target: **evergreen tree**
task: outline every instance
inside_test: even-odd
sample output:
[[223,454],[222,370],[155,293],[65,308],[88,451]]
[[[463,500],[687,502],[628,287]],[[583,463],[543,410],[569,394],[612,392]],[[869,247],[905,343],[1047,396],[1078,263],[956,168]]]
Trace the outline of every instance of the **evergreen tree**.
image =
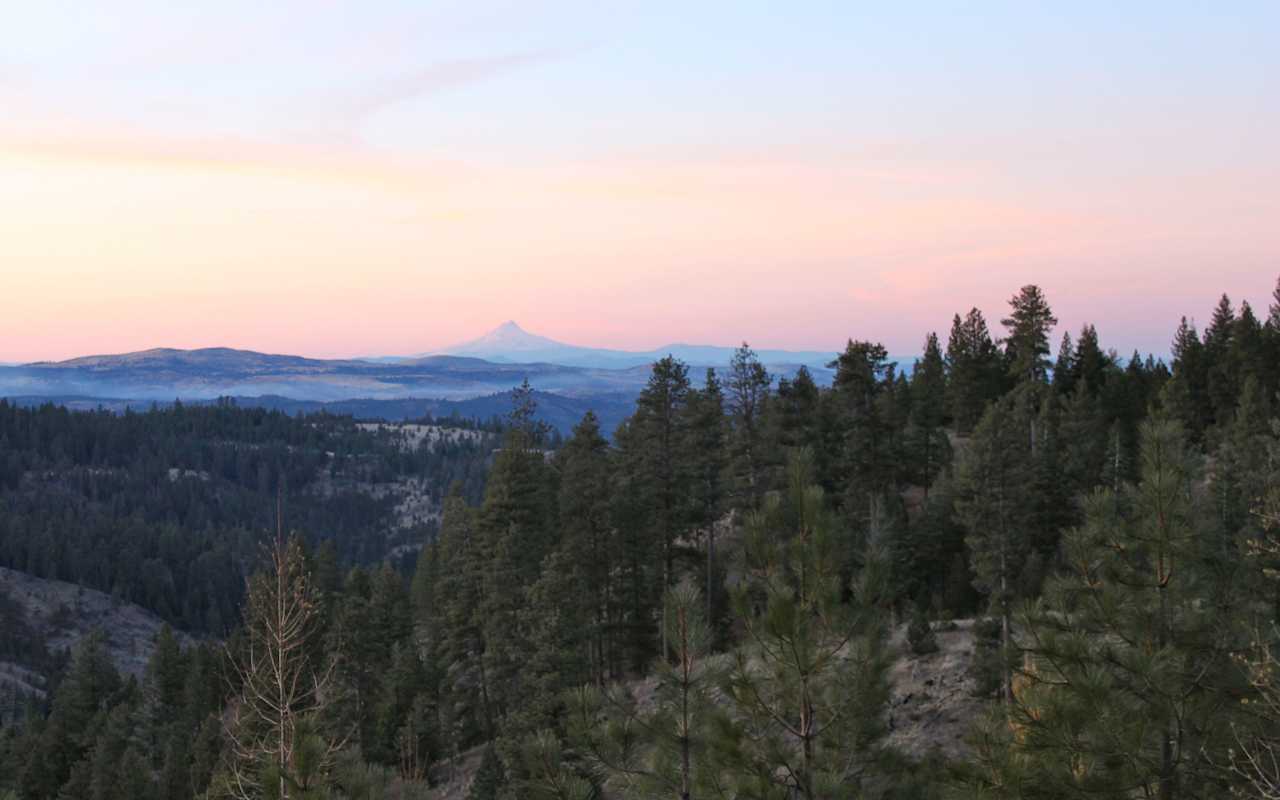
[[1030,456],[1031,469],[1028,493],[1030,516],[1028,532],[1032,549],[1022,575],[1020,594],[1030,596],[1038,595],[1044,566],[1054,558],[1061,532],[1077,521],[1074,506],[1074,495],[1063,468],[1065,448],[1060,430],[1060,416],[1057,398],[1044,391],[1032,430],[1033,441]]
[[968,433],[980,419],[988,403],[1001,393],[1003,382],[1003,371],[999,351],[990,334],[984,317],[977,308],[972,308],[963,320],[958,314],[954,318],[947,346],[946,363],[948,374],[947,394],[957,429],[962,433]]
[[593,681],[601,685],[615,666],[617,600],[614,582],[614,547],[610,501],[613,488],[612,462],[607,441],[602,436],[596,416],[588,411],[557,455],[556,464],[560,473],[559,513],[562,536],[561,549],[580,572],[582,583],[571,597],[579,598],[583,605],[583,624],[587,626],[588,660],[592,668]]
[[977,587],[989,600],[1001,623],[1002,660],[1005,664],[1001,694],[1007,699],[1011,696],[1010,649],[1010,623],[1018,580],[1032,546],[1032,498],[1030,494],[1033,460],[1025,433],[1029,411],[1024,396],[1010,396],[991,406],[980,422],[960,459],[957,471],[957,516],[968,533],[966,541]]
[[844,488],[837,484],[843,447],[843,436],[838,405],[833,393],[820,391],[807,367],[801,366],[792,380],[780,379],[771,410],[776,441],[782,453],[806,446],[813,454],[816,481],[833,497]]
[[850,516],[865,518],[873,499],[895,485],[895,462],[891,439],[892,427],[886,419],[885,398],[893,387],[894,374],[887,361],[887,352],[881,344],[850,340],[846,348],[830,366],[836,369],[832,394],[840,415],[839,421],[843,434],[843,459],[841,475],[847,488],[843,502]]
[[1010,316],[1001,321],[1008,332],[1006,342],[1008,367],[1010,375],[1018,382],[1027,381],[1036,382],[1045,380],[1049,364],[1049,333],[1057,322],[1040,288],[1034,285],[1026,285],[1009,302],[1011,309]]
[[439,577],[431,596],[432,616],[426,620],[419,619],[429,659],[435,666],[433,673],[438,676],[443,733],[458,751],[483,736],[492,737],[496,730],[496,713],[493,700],[493,679],[479,609],[486,607],[485,558],[476,528],[476,514],[456,491],[445,500],[439,537],[432,548],[437,551]]
[[754,507],[763,492],[766,455],[764,413],[769,397],[772,378],[751,348],[744,342],[735,352],[730,363],[727,384],[727,406],[732,424],[731,443],[731,458],[735,492],[745,508]]
[[776,430],[775,437],[779,446],[785,449],[809,446],[815,450],[815,463],[819,460],[816,450],[820,440],[819,428],[821,393],[807,367],[801,366],[791,380],[785,377],[779,379],[777,391],[772,400],[772,417]]
[[745,631],[745,645],[737,653],[725,688],[732,724],[721,725],[712,758],[721,765],[728,796],[772,798],[829,798],[858,796],[873,770],[876,744],[882,733],[881,711],[887,696],[881,604],[885,601],[882,564],[873,554],[865,558],[865,567],[852,585],[842,585],[842,541],[821,489],[813,485],[810,455],[801,451],[789,463],[785,499],[773,497],[763,509],[748,516],[744,557],[747,576],[735,596],[738,618]]
[[1093,393],[1098,393],[1104,387],[1107,371],[1113,364],[1113,359],[1101,349],[1097,332],[1093,324],[1084,324],[1077,341],[1075,354],[1071,366],[1074,382],[1082,382],[1088,385]]
[[1265,381],[1265,366],[1266,352],[1264,327],[1255,315],[1251,306],[1247,301],[1242,301],[1239,313],[1235,322],[1231,338],[1231,347],[1228,358],[1236,377],[1236,381],[1240,388],[1251,377]]
[[1182,422],[1189,433],[1196,439],[1204,430],[1211,408],[1208,386],[1209,361],[1194,324],[1183,317],[1172,344],[1172,379],[1165,389],[1164,404],[1172,416]]
[[[725,478],[730,466],[726,451],[727,430],[723,394],[714,370],[708,368],[704,388],[690,392],[685,414],[685,426],[690,474],[691,504],[690,521],[696,531],[702,533],[706,543],[704,592],[706,597],[708,620],[716,619],[716,600],[722,592],[716,583],[720,573],[716,550],[716,529],[724,510],[728,493]],[[742,463],[751,464],[762,458],[764,431],[763,413],[766,396],[757,397],[758,403],[751,413],[754,444],[740,452],[754,455]],[[757,479],[763,481],[763,471],[753,466],[747,471],[751,477],[748,487]],[[744,434],[746,423],[740,423],[736,436]]]
[[1236,328],[1236,317],[1229,296],[1223,294],[1214,310],[1211,321],[1205,332],[1204,341],[1204,355],[1207,362],[1207,386],[1211,417],[1215,423],[1224,424],[1230,419],[1240,387],[1237,366],[1231,357],[1234,349],[1234,336]]
[[1280,420],[1273,423],[1273,438],[1267,445],[1273,460],[1270,484],[1257,509],[1260,532],[1247,549],[1250,565],[1250,576],[1259,596],[1273,598],[1271,613],[1262,615],[1265,621],[1255,625],[1249,648],[1241,658],[1252,693],[1242,699],[1241,704],[1248,713],[1232,730],[1235,743],[1227,769],[1242,783],[1240,795],[1263,798],[1280,796],[1280,657],[1280,580],[1280,475]]
[[562,551],[555,551],[545,560],[541,577],[527,591],[524,607],[520,610],[522,663],[520,679],[523,695],[518,706],[514,707],[504,726],[505,747],[501,755],[514,766],[508,777],[512,779],[523,778],[513,769],[519,760],[510,756],[521,741],[540,730],[561,728],[563,723],[562,693],[593,679],[590,645],[590,606],[582,601],[583,565]]
[[1141,483],[1121,497],[1105,489],[1088,500],[1085,525],[1066,538],[1066,574],[1052,582],[1043,601],[1031,607],[1024,625],[1026,658],[1011,713],[1011,736],[991,728],[979,759],[989,797],[1157,797],[1163,800],[1227,795],[1219,764],[1226,763],[1231,697],[1242,688],[1232,677],[1234,610],[1211,601],[1215,592],[1205,584],[1203,540],[1198,534],[1192,475],[1177,425],[1158,419],[1143,426]]
[[651,589],[662,573],[662,565],[653,563],[656,547],[649,503],[652,494],[645,464],[645,452],[649,446],[643,435],[643,428],[632,419],[619,426],[613,438],[618,455],[614,458],[616,487],[611,504],[611,521],[615,530],[616,562],[614,581],[617,588],[617,602],[613,612],[618,645],[611,671],[616,674],[624,668],[640,671],[657,651],[660,633],[653,624],[657,605]]
[[950,462],[951,452],[950,442],[944,427],[946,416],[946,385],[945,366],[936,334],[930,333],[926,340],[923,357],[913,368],[910,384],[911,399],[910,410],[910,425],[907,440],[911,466],[909,473],[911,481],[924,487],[926,496],[930,487],[942,469]]
[[1211,363],[1225,359],[1229,352],[1236,318],[1230,298],[1224,293],[1220,298],[1213,312],[1210,324],[1206,330],[1204,338],[1204,346]]
[[106,650],[104,634],[96,631],[79,642],[66,677],[58,687],[48,719],[31,733],[34,747],[25,763],[19,769],[18,792],[21,797],[36,800],[57,797],[62,786],[72,775],[73,767],[90,751],[107,710],[118,702],[120,692],[126,689]]
[[531,399],[522,400],[518,391],[503,449],[495,457],[476,524],[482,568],[482,587],[478,607],[472,610],[482,633],[488,700],[496,720],[515,708],[523,696],[521,668],[524,660],[521,643],[519,614],[527,588],[537,581],[543,559],[552,552],[557,543],[555,476],[538,445],[543,432],[534,425]]
[[1242,533],[1252,537],[1257,536],[1255,511],[1261,503],[1273,473],[1268,446],[1271,436],[1271,405],[1257,377],[1252,375],[1247,378],[1233,417],[1223,434],[1210,477],[1215,509],[1223,544]]
[[1069,332],[1064,332],[1061,340],[1052,374],[1052,385],[1056,393],[1064,396],[1070,393],[1074,385],[1076,360],[1074,342]]
[[367,754],[374,760],[393,764],[402,778],[415,781],[424,781],[432,761],[442,750],[438,725],[439,716],[429,685],[431,678],[416,649],[407,640],[395,643],[388,668],[382,678],[378,696],[373,709],[372,739],[377,749]]
[[[649,380],[637,399],[636,412],[631,422],[636,438],[630,451],[638,460],[635,472],[642,505],[647,509],[649,519],[648,532],[660,557],[660,581],[652,595],[658,599],[673,583],[676,573],[677,541],[687,529],[690,512],[687,488],[689,466],[682,440],[684,435],[685,407],[688,401],[690,389],[687,366],[671,355],[654,363]],[[664,621],[659,619],[660,653],[667,653],[668,635]]]
[[1263,327],[1264,368],[1261,370],[1264,389],[1269,397],[1274,397],[1280,390],[1280,278],[1278,278],[1272,297],[1268,315]]
[[1062,414],[1061,430],[1062,458],[1061,470],[1068,496],[1084,495],[1102,482],[1103,462],[1107,452],[1107,431],[1099,402],[1094,395],[1087,380],[1078,383],[1067,398]]
[[571,737],[584,758],[587,771],[600,776],[605,788],[623,798],[712,797],[722,778],[712,752],[711,738],[717,724],[723,724],[723,713],[714,700],[724,674],[724,659],[710,655],[713,632],[703,613],[704,601],[693,582],[687,579],[669,591],[663,601],[671,632],[674,658],[656,664],[656,685],[651,704],[642,709],[628,687],[614,686],[604,690],[586,686],[571,695]]
[[[349,683],[362,751],[372,762],[389,765],[397,763],[394,732],[399,720],[385,719],[386,708],[378,708],[388,693],[387,681],[392,672],[397,649],[410,640],[413,626],[410,602],[401,575],[385,564],[369,578],[362,570],[354,572],[361,577],[352,589],[344,593],[337,628],[339,640],[334,650],[341,653],[344,665],[343,676]],[[404,711],[402,704],[395,710]]]

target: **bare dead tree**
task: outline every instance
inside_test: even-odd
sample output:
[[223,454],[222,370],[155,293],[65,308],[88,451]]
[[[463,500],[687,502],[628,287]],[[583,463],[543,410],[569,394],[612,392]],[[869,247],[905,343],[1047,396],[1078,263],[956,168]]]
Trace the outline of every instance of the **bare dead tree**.
[[320,655],[319,638],[323,635],[320,603],[307,571],[302,546],[295,536],[285,540],[279,524],[267,571],[250,579],[245,609],[246,644],[241,650],[227,649],[240,692],[226,717],[225,728],[229,746],[223,777],[230,795],[245,800],[267,797],[285,800],[299,795],[329,774],[337,754],[346,745],[346,736],[333,737],[315,724],[333,703],[336,691],[336,658]]

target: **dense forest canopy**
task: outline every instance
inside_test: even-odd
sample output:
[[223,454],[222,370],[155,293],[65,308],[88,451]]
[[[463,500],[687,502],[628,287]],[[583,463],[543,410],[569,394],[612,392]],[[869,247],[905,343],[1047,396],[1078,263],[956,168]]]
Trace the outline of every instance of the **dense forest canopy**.
[[358,424],[350,418],[324,415],[294,416],[224,402],[211,406],[176,405],[143,413],[71,412],[53,405],[25,409],[0,401],[0,564],[41,577],[75,582],[148,608],[183,630],[223,636],[237,623],[246,578],[260,559],[261,544],[275,524],[276,496],[285,497],[287,518],[314,544],[331,541],[335,556],[344,564],[379,563],[400,545],[421,543],[435,527],[434,518],[399,526],[393,511],[410,482],[417,481],[438,507],[454,481],[475,501],[482,495],[486,459],[498,440],[493,430],[454,420],[442,423],[474,435],[446,436],[430,447],[407,447],[394,428]]
[[[0,789],[23,798],[763,798],[1163,798],[1276,797],[1280,789],[1280,697],[1275,656],[1280,618],[1280,283],[1266,315],[1222,297],[1203,333],[1184,317],[1173,333],[1171,362],[1107,349],[1094,325],[1058,336],[1050,300],[1034,285],[1016,292],[996,329],[977,308],[956,315],[946,336],[930,333],[910,373],[897,370],[880,343],[853,340],[833,359],[834,385],[820,388],[806,371],[774,381],[745,343],[725,373],[694,374],[676,358],[658,360],[631,416],[611,433],[589,412],[558,448],[534,417],[532,390],[517,391],[500,447],[406,448],[388,433],[336,417],[294,417],[224,406],[112,416],[0,405],[0,564],[120,593],[205,639],[185,649],[163,631],[144,679],[122,678],[93,637],[76,650],[51,693],[0,735]],[[961,753],[911,756],[891,744],[890,673],[896,660],[936,652],[941,634],[972,631],[969,683],[986,710],[973,718]],[[440,522],[389,532],[389,506],[367,489],[401,476],[428,477],[439,493]],[[419,546],[410,576],[386,558],[400,543]],[[0,657],[17,657],[37,646],[18,628]],[[280,496],[295,536],[270,537]]]

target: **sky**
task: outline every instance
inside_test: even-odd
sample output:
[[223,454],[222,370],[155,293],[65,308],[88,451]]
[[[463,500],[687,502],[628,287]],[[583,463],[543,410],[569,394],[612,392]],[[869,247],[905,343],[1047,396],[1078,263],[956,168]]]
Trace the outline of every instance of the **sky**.
[[507,319],[556,340],[641,350],[676,341],[835,351],[849,337],[882,341],[896,355],[917,352],[928,330],[945,334],[953,314],[979,306],[995,327],[1011,295],[1026,282],[1042,285],[1065,330],[1096,323],[1105,346],[1164,353],[1181,314],[1206,322],[1219,293],[1266,309],[1280,266],[1280,2],[829,2],[532,0],[219,2],[0,0],[0,362],[49,359],[159,347],[225,346],[326,357],[417,353],[473,337]]

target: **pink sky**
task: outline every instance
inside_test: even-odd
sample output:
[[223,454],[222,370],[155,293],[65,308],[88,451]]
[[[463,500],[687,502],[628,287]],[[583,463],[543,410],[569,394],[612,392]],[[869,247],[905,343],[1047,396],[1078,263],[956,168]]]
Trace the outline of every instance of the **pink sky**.
[[[548,337],[586,345],[646,349],[675,341],[834,351],[849,337],[881,340],[896,354],[915,353],[928,330],[946,331],[952,314],[978,305],[995,327],[1008,297],[1026,282],[1042,285],[1066,329],[1094,321],[1109,346],[1163,353],[1181,313],[1204,320],[1221,291],[1265,309],[1280,269],[1280,139],[1274,48],[1249,19],[1222,20],[1181,9],[1134,28],[1082,10],[1068,27],[1013,4],[1001,19],[1019,35],[999,38],[982,20],[936,15],[924,20],[854,14],[841,4],[801,3],[780,20],[762,8],[730,5],[717,41],[675,35],[648,4],[625,4],[617,20],[567,0],[527,18],[499,2],[488,16],[460,3],[428,18],[396,3],[324,6],[291,40],[272,38],[299,19],[283,12],[249,29],[236,14],[190,19],[140,1],[132,12],[72,21],[35,9],[2,34],[0,146],[0,361],[24,361],[157,347],[231,346],[325,357],[416,353],[472,337],[508,318]],[[851,49],[847,38],[870,28],[878,35]]]
[[1017,286],[1034,281],[1044,286],[1065,326],[1093,320],[1115,347],[1163,350],[1179,313],[1204,317],[1222,290],[1265,307],[1280,268],[1277,194],[1243,174],[1159,176],[1128,184],[1122,195],[1096,200],[1088,190],[1031,195],[997,170],[968,165],[819,164],[757,157],[500,167],[390,163],[346,153],[258,153],[251,147],[221,146],[215,156],[158,142],[115,140],[37,143],[8,140],[0,151],[0,219],[6,297],[0,324],[0,360],[49,359],[154,347],[230,346],[322,356],[412,353],[468,338],[509,317],[553,339],[642,350],[676,340],[833,350],[847,337],[883,339],[895,352],[912,353],[928,329],[946,330],[951,314],[978,304],[994,322]]

